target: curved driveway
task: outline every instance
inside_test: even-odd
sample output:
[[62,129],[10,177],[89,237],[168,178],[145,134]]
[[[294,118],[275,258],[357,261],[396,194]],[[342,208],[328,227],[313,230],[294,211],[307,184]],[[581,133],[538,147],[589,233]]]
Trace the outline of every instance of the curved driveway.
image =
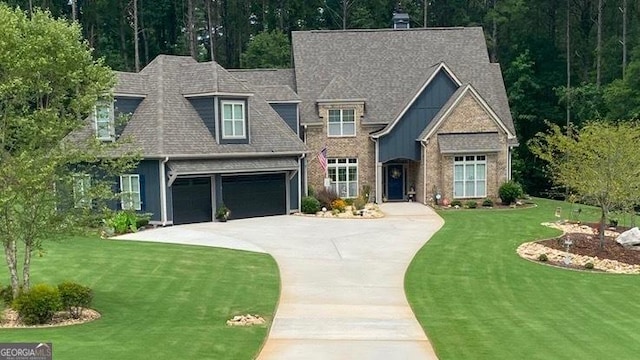
[[404,275],[413,256],[442,225],[443,221],[431,208],[415,203],[384,203],[381,208],[386,215],[383,219],[332,219],[291,216],[269,217],[230,221],[226,223],[205,223],[170,227],[125,235],[118,238],[223,247],[270,253],[279,265],[282,284],[281,297],[268,339],[258,359],[262,360],[306,359],[436,359],[433,349],[409,306],[404,293]]

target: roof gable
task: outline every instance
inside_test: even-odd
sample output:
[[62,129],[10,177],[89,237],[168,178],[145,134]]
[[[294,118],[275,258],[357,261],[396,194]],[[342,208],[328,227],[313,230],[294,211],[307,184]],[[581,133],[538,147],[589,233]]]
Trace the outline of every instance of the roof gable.
[[417,140],[426,140],[432,137],[437,130],[441,127],[451,114],[459,105],[466,96],[471,96],[476,102],[495,123],[507,136],[510,140],[515,138],[515,136],[505,124],[479,94],[471,84],[466,85],[461,87],[454,93],[424,130]]
[[333,78],[318,97],[317,102],[329,102],[352,101],[363,101],[366,99],[350,83],[341,76],[339,75]]

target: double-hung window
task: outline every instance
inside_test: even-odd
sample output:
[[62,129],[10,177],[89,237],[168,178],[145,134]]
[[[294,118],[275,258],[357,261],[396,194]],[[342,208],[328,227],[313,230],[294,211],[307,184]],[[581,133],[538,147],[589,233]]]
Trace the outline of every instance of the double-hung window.
[[74,208],[89,208],[91,205],[91,199],[89,194],[90,184],[90,175],[86,174],[77,174],[73,176],[73,192]]
[[113,102],[99,101],[96,105],[94,110],[94,114],[96,134],[96,139],[104,141],[113,141],[115,138],[115,131],[114,108]]
[[242,139],[246,138],[245,130],[246,126],[245,109],[245,101],[221,101],[222,113],[222,138],[227,139]]
[[136,174],[128,174],[126,175],[121,175],[120,180],[121,202],[121,208],[124,210],[141,210],[141,199],[140,180],[140,176]]
[[352,198],[358,196],[358,170],[357,159],[351,158],[342,158],[340,159],[328,159],[328,176],[331,180],[332,189],[342,198]]
[[351,136],[356,136],[355,122],[355,118],[354,109],[329,109],[328,112],[328,136],[332,137]]
[[465,156],[454,156],[454,198],[478,198],[486,196],[486,155],[469,155]]

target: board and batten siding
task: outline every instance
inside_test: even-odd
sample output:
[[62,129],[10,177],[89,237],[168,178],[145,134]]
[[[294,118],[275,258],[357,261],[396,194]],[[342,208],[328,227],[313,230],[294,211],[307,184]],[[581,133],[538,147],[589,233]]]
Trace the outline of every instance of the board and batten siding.
[[380,143],[379,147],[380,151],[379,161],[383,163],[395,159],[406,159],[416,161],[420,161],[421,157],[419,141],[416,141],[419,136],[446,102],[457,89],[457,85],[444,71],[440,71],[427,86],[394,127],[389,134],[383,136],[379,139]]
[[298,103],[271,103],[270,105],[294,132],[294,133],[299,134],[298,119]]
[[214,97],[200,97],[198,98],[189,98],[190,103],[199,115],[210,132],[215,138],[215,124],[214,101]]

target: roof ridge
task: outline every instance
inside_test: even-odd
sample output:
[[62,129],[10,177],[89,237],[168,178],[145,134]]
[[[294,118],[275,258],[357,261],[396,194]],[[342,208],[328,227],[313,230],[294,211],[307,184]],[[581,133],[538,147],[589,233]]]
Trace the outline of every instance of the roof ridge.
[[310,30],[293,31],[292,33],[356,33],[379,32],[408,32],[431,31],[439,31],[468,30],[483,29],[479,26],[457,26],[455,27],[433,27],[423,28],[395,29],[391,28],[375,29],[342,29],[330,30],[326,29]]

